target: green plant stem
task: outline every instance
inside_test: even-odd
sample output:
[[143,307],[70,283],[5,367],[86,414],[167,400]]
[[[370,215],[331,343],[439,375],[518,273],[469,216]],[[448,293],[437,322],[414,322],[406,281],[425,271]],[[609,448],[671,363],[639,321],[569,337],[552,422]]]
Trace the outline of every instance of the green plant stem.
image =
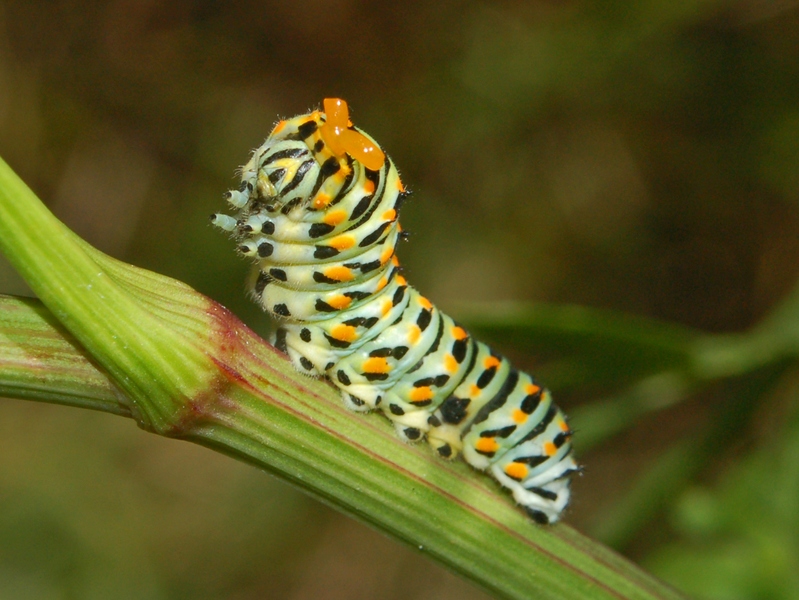
[[[531,523],[488,478],[478,476],[462,462],[441,462],[424,445],[408,446],[399,441],[385,418],[349,414],[328,384],[299,374],[273,347],[259,339],[224,308],[179,282],[117,262],[85,244],[60,224],[5,164],[0,161],[0,247],[61,324],[57,325],[37,310],[28,311],[25,318],[43,317],[36,327],[47,328],[75,347],[74,359],[95,370],[95,382],[104,377],[122,392],[115,404],[108,395],[91,406],[119,414],[125,409],[142,427],[159,434],[187,439],[240,458],[271,471],[341,509],[413,545],[503,598],[593,598],[677,598],[681,596],[616,554],[565,526],[543,527]],[[75,401],[75,387],[57,401],[85,406],[87,401]],[[37,398],[53,400],[42,392]]]

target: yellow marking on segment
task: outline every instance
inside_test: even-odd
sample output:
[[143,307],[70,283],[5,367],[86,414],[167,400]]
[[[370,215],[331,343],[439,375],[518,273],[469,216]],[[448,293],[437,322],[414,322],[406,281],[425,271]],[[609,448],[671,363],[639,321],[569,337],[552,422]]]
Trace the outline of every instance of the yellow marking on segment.
[[336,182],[336,183],[340,184],[344,182],[351,171],[351,169],[346,163],[342,164],[340,163],[341,168],[333,176]]
[[558,427],[564,432],[569,432],[570,430],[569,426],[568,425],[562,418],[558,418],[557,423]]
[[475,445],[475,449],[481,452],[488,453],[495,452],[498,450],[499,446],[494,438],[479,438]]
[[356,242],[355,238],[351,235],[347,234],[346,235],[342,235],[335,238],[330,241],[329,245],[336,249],[340,251],[346,250],[355,246]]
[[390,209],[385,212],[384,212],[382,216],[383,220],[388,221],[392,221],[396,219],[396,210],[392,209]]
[[382,317],[383,317],[387,316],[390,312],[393,306],[393,302],[389,299],[385,299],[382,306],[381,311]]
[[425,386],[412,389],[410,393],[410,398],[411,402],[417,402],[424,401],[432,399],[433,395],[432,389],[428,386]]
[[344,266],[339,265],[325,269],[323,273],[327,277],[334,280],[341,282],[345,282],[354,279],[354,276],[352,270]]
[[342,310],[346,308],[351,304],[352,300],[350,297],[343,295],[339,295],[332,298],[326,302],[328,304],[332,307],[338,310]]
[[373,194],[375,190],[375,185],[373,181],[367,179],[367,180],[364,181],[364,192],[368,194],[369,195]]
[[500,363],[499,359],[493,356],[490,356],[485,359],[483,364],[485,369],[489,369],[498,367]]
[[452,354],[446,354],[444,358],[444,366],[447,371],[453,373],[457,371],[458,367],[458,363]]
[[381,265],[384,265],[394,254],[394,248],[392,247],[387,247],[383,252],[381,255],[380,260]]
[[330,195],[323,192],[319,192],[314,199],[312,204],[315,209],[322,209],[326,207],[332,201],[332,197]]
[[396,278],[397,284],[400,286],[405,286],[407,285],[407,281],[403,276],[399,275]]
[[524,423],[528,419],[528,415],[523,411],[519,409],[515,409],[512,414],[512,418],[515,423],[520,424]]
[[395,255],[394,254],[391,261],[393,266],[395,267],[399,267],[399,263],[400,264],[397,256]]
[[366,373],[387,373],[391,371],[391,366],[387,362],[385,358],[379,357],[370,357],[363,363],[362,370]]
[[476,397],[481,393],[481,389],[475,384],[470,385],[470,395],[472,398]]
[[554,443],[548,441],[543,444],[543,451],[546,456],[552,456],[557,453],[557,448]]
[[276,124],[271,133],[270,136],[273,136],[278,134],[284,129],[287,124],[287,123],[284,119]]
[[396,189],[401,193],[405,192],[405,188],[403,184],[399,178],[396,181]]
[[408,340],[411,345],[417,344],[421,335],[421,328],[417,325],[412,325],[409,329]]
[[518,481],[522,481],[527,475],[529,471],[528,467],[524,464],[515,462],[511,462],[505,467],[504,471],[509,477]]
[[388,281],[387,277],[383,276],[379,281],[376,287],[376,291],[380,291],[381,290],[387,285]]
[[453,337],[457,340],[462,340],[468,337],[468,333],[460,326],[455,326],[452,330]]
[[348,215],[346,211],[340,209],[336,209],[326,214],[323,218],[324,223],[332,226],[336,226],[346,220]]
[[538,385],[534,384],[528,384],[525,388],[525,394],[530,395],[538,393],[541,389],[542,388]]
[[330,335],[335,339],[346,342],[351,342],[358,338],[357,332],[355,327],[343,324],[339,324],[332,328]]
[[433,306],[431,302],[426,298],[423,296],[419,296],[419,302],[422,307],[427,310],[431,310]]

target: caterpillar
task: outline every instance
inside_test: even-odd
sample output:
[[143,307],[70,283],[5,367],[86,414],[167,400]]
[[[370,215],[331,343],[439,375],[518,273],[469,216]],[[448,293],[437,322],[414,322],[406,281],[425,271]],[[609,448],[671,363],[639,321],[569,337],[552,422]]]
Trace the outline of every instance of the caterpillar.
[[341,390],[345,405],[355,411],[381,410],[394,424],[401,439],[411,442],[425,438],[441,457],[452,458],[460,453],[476,469],[489,471],[536,522],[544,524],[556,522],[569,501],[570,475],[578,469],[571,455],[571,430],[549,391],[453,321],[410,285],[401,273],[395,251],[402,234],[397,215],[408,194],[392,161],[371,137],[351,124],[346,101],[325,98],[322,109],[279,122],[241,170],[241,187],[224,195],[238,215],[213,214],[211,223],[234,235],[240,255],[256,260],[250,287],[254,299],[279,322],[273,341],[303,373],[326,377]]

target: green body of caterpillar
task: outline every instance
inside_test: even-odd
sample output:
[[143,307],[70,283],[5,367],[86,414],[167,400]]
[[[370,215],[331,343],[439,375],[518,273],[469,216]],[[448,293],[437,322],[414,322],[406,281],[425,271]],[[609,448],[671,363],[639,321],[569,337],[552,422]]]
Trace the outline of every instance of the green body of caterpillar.
[[393,421],[400,436],[411,442],[425,437],[441,456],[449,458],[461,453],[473,467],[490,471],[538,523],[556,522],[569,500],[569,476],[578,469],[571,456],[571,431],[548,391],[470,335],[410,286],[399,272],[395,249],[400,233],[397,213],[406,194],[393,163],[370,138],[350,124],[345,102],[325,100],[325,112],[317,111],[280,122],[242,170],[242,186],[226,196],[239,213],[235,218],[217,213],[211,221],[236,235],[239,251],[258,260],[251,285],[255,298],[279,323],[274,342],[302,372],[328,377],[341,390],[346,404],[356,411],[381,410]]

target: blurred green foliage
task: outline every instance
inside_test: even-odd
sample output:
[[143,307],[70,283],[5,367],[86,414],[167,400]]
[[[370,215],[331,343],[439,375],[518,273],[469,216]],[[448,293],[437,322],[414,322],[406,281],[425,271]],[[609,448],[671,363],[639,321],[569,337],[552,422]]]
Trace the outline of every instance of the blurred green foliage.
[[[566,520],[608,541],[699,598],[798,598],[796,352],[789,342],[798,311],[786,301],[799,272],[799,6],[789,0],[594,2],[277,2],[0,0],[0,153],[68,225],[95,246],[121,259],[176,277],[225,304],[262,332],[268,324],[242,294],[246,266],[207,222],[250,150],[260,144],[278,116],[294,116],[332,95],[347,98],[355,120],[390,152],[414,195],[402,217],[413,236],[399,252],[411,280],[455,316],[467,319],[553,388],[580,431],[574,442],[587,473],[575,482],[575,503]],[[413,598],[482,597],[480,592],[274,480],[198,448],[139,434],[125,421],[63,408],[0,402],[0,598],[120,597],[209,598],[287,597]],[[23,293],[24,285],[0,262],[0,292]],[[510,310],[506,300],[553,303],[531,314]],[[478,319],[462,302],[489,301]],[[780,344],[759,323],[789,339]]]

